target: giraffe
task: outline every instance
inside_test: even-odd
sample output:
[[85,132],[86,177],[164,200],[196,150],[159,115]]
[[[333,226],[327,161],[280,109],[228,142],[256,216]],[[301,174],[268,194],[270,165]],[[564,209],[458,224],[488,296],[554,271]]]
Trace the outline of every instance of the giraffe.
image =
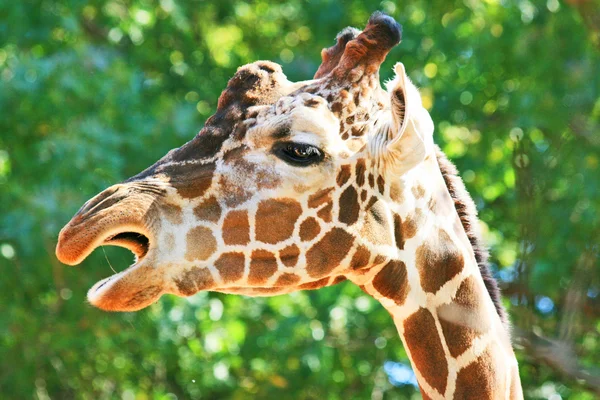
[[507,318],[499,300],[499,291],[486,265],[487,252],[479,240],[475,207],[454,167],[433,142],[434,125],[402,63],[394,65],[395,78],[383,89],[379,82],[379,68],[390,50],[401,41],[401,26],[390,16],[375,12],[363,31],[348,27],[338,34],[335,45],[322,51],[322,63],[311,81],[289,82],[278,64],[262,60],[239,68],[219,98],[217,110],[197,136],[134,177],[110,187],[86,202],[60,233],[55,254],[62,263],[77,265],[99,246],[114,245],[130,249],[135,255],[135,264],[95,284],[87,293],[90,304],[107,311],[136,311],[155,302],[165,293],[189,297],[202,290],[256,296],[270,296],[333,285],[348,279],[379,301],[392,317],[410,359],[424,399],[522,399],[517,362],[511,346]]

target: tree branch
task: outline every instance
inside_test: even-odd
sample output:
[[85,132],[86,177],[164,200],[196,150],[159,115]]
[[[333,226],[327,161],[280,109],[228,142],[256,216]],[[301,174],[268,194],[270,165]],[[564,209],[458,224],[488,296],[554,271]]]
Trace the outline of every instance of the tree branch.
[[580,366],[575,353],[571,344],[567,342],[559,340],[545,338],[532,332],[526,332],[516,326],[513,330],[513,335],[516,343],[523,346],[526,350],[528,355],[537,361],[547,365],[559,373],[573,380],[577,380],[583,387],[600,395],[600,371],[591,371]]

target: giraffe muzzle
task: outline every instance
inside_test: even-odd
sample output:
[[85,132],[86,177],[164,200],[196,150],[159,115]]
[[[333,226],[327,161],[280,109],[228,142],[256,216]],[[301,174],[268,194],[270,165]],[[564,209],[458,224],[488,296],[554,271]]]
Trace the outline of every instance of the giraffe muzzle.
[[60,232],[56,249],[56,256],[62,262],[69,265],[76,265],[80,263],[95,249],[100,246],[109,245],[124,247],[132,251],[139,261],[148,253],[153,235],[149,228],[154,202],[161,192],[157,189],[150,186],[132,183],[114,185],[97,195],[86,203]]

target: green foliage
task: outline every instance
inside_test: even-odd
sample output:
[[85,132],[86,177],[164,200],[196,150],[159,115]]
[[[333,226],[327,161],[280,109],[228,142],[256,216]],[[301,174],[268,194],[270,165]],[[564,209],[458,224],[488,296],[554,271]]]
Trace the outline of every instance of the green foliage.
[[[516,330],[571,340],[582,368],[600,365],[599,237],[600,193],[600,81],[597,36],[573,6],[557,0],[526,0],[366,2],[362,0],[330,1],[268,1],[90,0],[0,2],[0,187],[0,390],[3,398],[163,399],[180,398],[370,398],[402,399],[419,397],[413,385],[392,386],[383,368],[385,360],[408,362],[388,313],[352,284],[261,300],[203,292],[187,300],[167,296],[148,309],[134,314],[107,314],[85,304],[85,289],[130,261],[131,255],[123,249],[99,250],[78,268],[63,267],[53,256],[58,232],[82,203],[97,192],[144,169],[169,150],[189,140],[215,108],[218,95],[238,66],[261,58],[280,62],[291,80],[310,79],[320,61],[320,49],[331,45],[337,32],[346,25],[363,26],[372,10],[383,9],[404,25],[404,40],[385,62],[381,79],[390,78],[392,63],[402,60],[421,91],[436,124],[436,140],[457,164],[479,208],[495,271],[499,274]],[[528,346],[517,348],[526,398],[593,399],[590,385],[546,365]],[[574,307],[568,294],[579,295]]]

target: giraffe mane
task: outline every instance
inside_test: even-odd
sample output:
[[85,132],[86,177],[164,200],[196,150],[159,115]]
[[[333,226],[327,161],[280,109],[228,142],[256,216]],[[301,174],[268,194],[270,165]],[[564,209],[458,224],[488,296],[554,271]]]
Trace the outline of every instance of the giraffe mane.
[[507,326],[508,322],[506,312],[501,301],[501,293],[496,280],[493,276],[489,266],[489,251],[482,238],[478,225],[477,209],[462,180],[455,165],[450,161],[440,148],[436,144],[435,149],[436,157],[446,186],[453,200],[455,208],[459,216],[462,225],[472,246],[477,263],[486,288],[491,298],[497,312],[503,324]]

